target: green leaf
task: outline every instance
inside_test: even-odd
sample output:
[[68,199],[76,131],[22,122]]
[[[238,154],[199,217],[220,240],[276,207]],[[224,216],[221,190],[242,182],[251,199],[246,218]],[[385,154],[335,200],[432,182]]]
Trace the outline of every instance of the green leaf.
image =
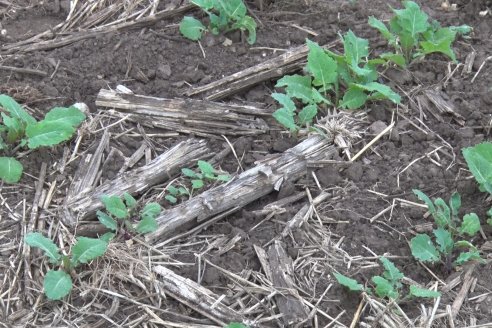
[[60,263],[61,257],[59,249],[55,243],[51,239],[44,237],[41,233],[37,232],[31,232],[26,235],[25,241],[29,246],[34,247],[41,249],[44,253],[49,259],[51,263],[56,264]]
[[336,61],[327,54],[324,49],[314,42],[307,40],[307,44],[309,49],[307,60],[307,64],[306,68],[311,74],[314,78],[313,85],[322,87],[326,88],[334,83],[338,81],[337,66]]
[[411,285],[409,291],[411,296],[422,298],[436,298],[441,296],[441,293],[436,291],[434,291],[424,288],[419,287],[415,285]]
[[271,115],[279,122],[279,123],[292,132],[298,130],[298,126],[296,124],[294,120],[294,113],[293,113],[289,110],[285,108],[281,108],[277,110]]
[[492,226],[492,218],[488,218],[490,219],[487,219],[487,224],[491,226]]
[[106,241],[97,238],[79,237],[76,243],[72,248],[72,263],[74,267],[81,263],[87,263],[92,260],[103,255],[106,251],[108,244]]
[[23,168],[22,164],[13,157],[0,157],[0,179],[9,184],[18,182],[22,176]]
[[3,95],[0,95],[0,107],[3,107],[12,117],[20,120],[28,125],[36,123],[36,120],[22,108],[23,107],[19,104],[12,98],[6,95],[1,94]]
[[4,124],[8,131],[7,136],[7,142],[12,143],[16,142],[17,141],[23,136],[25,128],[21,122],[21,120],[16,118],[12,118],[8,116],[3,113],[0,113]]
[[196,172],[195,172],[192,170],[188,168],[182,168],[181,170],[182,174],[186,176],[187,177],[192,178],[196,178],[197,176]]
[[150,217],[154,218],[159,215],[161,211],[161,207],[158,203],[154,202],[152,202],[147,204],[146,204],[140,213],[140,216],[145,218],[146,217]]
[[458,192],[454,192],[451,196],[449,202],[452,217],[454,218],[458,217],[460,206],[461,208],[461,197],[459,193]]
[[45,274],[43,285],[46,296],[51,300],[59,300],[68,295],[72,288],[72,280],[69,274],[61,270],[50,270]]
[[178,188],[175,187],[171,185],[170,185],[165,189],[172,195],[176,196],[180,193],[179,192]]
[[468,252],[466,252],[460,253],[460,254],[456,260],[455,260],[454,264],[459,266],[464,264],[468,262],[468,261],[475,260],[483,261],[478,250],[472,250]]
[[382,34],[384,38],[388,40],[390,44],[394,44],[395,40],[395,36],[390,32],[385,24],[381,21],[373,16],[369,16],[368,23],[371,27],[375,28]]
[[345,93],[341,102],[339,105],[340,107],[348,109],[357,109],[361,107],[365,104],[367,100],[367,96],[365,92],[359,88],[349,87]]
[[134,208],[137,204],[137,200],[128,193],[126,191],[123,195],[123,197],[125,201],[126,206],[131,209],[132,208]]
[[431,240],[429,236],[425,234],[419,234],[411,239],[411,247],[412,255],[417,259],[424,262],[437,262],[440,258],[439,254],[437,250]]
[[178,190],[179,191],[179,195],[189,195],[189,191],[185,188],[183,187],[179,187]]
[[447,27],[458,34],[464,35],[467,34],[472,33],[470,32],[474,29],[473,28],[467,25],[462,25],[458,26],[453,26]]
[[366,91],[373,92],[377,93],[380,97],[378,98],[388,99],[392,101],[394,103],[399,104],[401,100],[401,99],[400,95],[393,91],[389,86],[376,82],[369,82],[371,83],[361,84],[354,84],[352,85]]
[[143,234],[153,232],[157,230],[158,226],[158,224],[154,216],[143,216],[142,220],[138,223],[136,227],[136,231],[141,234]]
[[436,212],[436,210],[433,202],[432,201],[426,194],[419,190],[415,189],[413,189],[413,193],[422,201],[426,204],[430,213],[434,216]]
[[177,203],[177,198],[171,195],[166,195],[164,198],[168,201],[173,204]]
[[434,202],[436,209],[436,214],[435,212],[434,217],[436,224],[440,227],[441,227],[445,228],[451,225],[452,225],[451,215],[451,211],[449,207],[445,201],[441,198],[437,198]]
[[209,163],[205,161],[201,160],[199,160],[198,163],[197,162],[199,168],[203,175],[207,176],[211,175],[213,176],[215,171],[212,165]]
[[475,146],[463,149],[462,152],[470,170],[478,183],[485,189],[490,193],[492,193],[492,189],[485,187],[488,185],[492,185],[492,143],[488,142],[484,142]]
[[406,66],[406,61],[405,57],[401,54],[389,53],[384,53],[380,55],[380,57],[388,61],[392,62],[397,65],[403,68],[407,67]]
[[61,123],[54,121],[48,121],[44,120],[37,123],[30,125],[26,126],[26,134],[29,138],[28,141],[28,145],[30,149],[34,149],[43,146],[51,146],[56,145],[71,138],[75,131],[75,128],[71,124],[67,123]]
[[200,189],[204,187],[204,183],[203,180],[199,179],[193,179],[195,180],[191,180],[192,184],[192,188],[195,189]]
[[242,0],[217,0],[217,3],[219,3],[227,16],[236,20],[240,20],[246,15],[247,9],[245,5]]
[[456,32],[448,28],[439,28],[436,32],[432,33],[430,38],[428,38],[424,41],[420,42],[420,46],[422,49],[422,53],[425,54],[436,53],[436,52],[445,54],[454,61],[456,61],[456,57],[451,47],[451,46],[455,39]]
[[225,325],[225,328],[247,328],[249,327],[241,323],[231,322],[233,323],[229,323],[226,327]]
[[462,240],[455,242],[455,247],[458,248],[464,248],[473,250],[477,250],[477,248],[470,242],[466,240]]
[[107,228],[113,231],[116,231],[117,229],[117,223],[115,220],[105,213],[97,210],[96,215],[100,223],[104,225]]
[[446,230],[441,227],[440,227],[432,232],[436,238],[436,241],[439,246],[439,249],[441,253],[446,254],[451,254],[452,251],[454,247],[454,244],[451,233],[447,230]]
[[285,87],[285,90],[288,96],[299,99],[305,104],[309,103],[313,103],[313,94],[312,90],[311,77],[307,76],[295,75],[288,75],[283,77],[277,81],[276,87]]
[[272,93],[271,96],[273,98],[280,104],[284,107],[281,107],[293,114],[295,113],[296,109],[295,103],[292,100],[288,95],[280,93]]
[[191,0],[191,4],[192,3],[198,6],[202,9],[206,11],[211,9],[213,8],[215,3],[216,3],[216,0]]
[[399,24],[405,31],[409,32],[411,36],[415,38],[419,33],[424,33],[430,26],[428,22],[428,16],[425,12],[421,11],[419,5],[412,1],[405,1],[404,4],[405,9],[399,10],[394,10],[395,14],[397,15]]
[[182,35],[187,38],[194,41],[201,39],[203,31],[207,28],[198,20],[194,18],[189,16],[184,16],[179,26],[179,29]]
[[313,118],[317,115],[318,109],[316,104],[311,104],[306,106],[299,112],[298,117],[298,121],[300,125],[304,125],[312,122]]
[[470,236],[474,236],[480,229],[480,221],[478,216],[474,213],[472,213],[464,215],[462,224],[460,228],[459,227],[459,232],[462,234],[466,234]]
[[102,203],[104,204],[107,211],[112,215],[119,219],[124,219],[128,217],[128,210],[126,206],[122,200],[117,196],[111,196],[103,195],[101,198]]
[[398,292],[391,283],[391,282],[384,278],[380,276],[373,276],[371,280],[372,280],[375,285],[375,291],[377,296],[382,298],[387,297],[391,299],[396,299],[400,296]]
[[225,174],[219,174],[221,175],[217,175],[215,179],[218,181],[221,181],[226,182],[230,181],[231,177],[229,175]]
[[403,273],[400,272],[396,267],[393,262],[384,257],[381,257],[380,260],[385,270],[383,274],[383,277],[391,282],[392,285],[398,285],[401,279],[405,278],[404,277]]
[[352,291],[354,291],[359,292],[364,291],[364,287],[355,280],[348,277],[344,275],[337,273],[333,273],[333,274],[338,282],[338,283]]
[[370,74],[371,70],[360,68],[359,64],[362,58],[368,57],[369,51],[368,40],[357,37],[350,29],[343,38],[344,49],[345,55],[345,61],[356,74],[360,76],[364,76]]
[[234,24],[233,24],[232,28],[235,29],[247,30],[248,32],[247,42],[251,45],[255,43],[256,41],[256,29],[257,25],[255,21],[252,17],[248,16],[244,16],[243,18]]
[[101,236],[100,237],[101,240],[104,241],[109,244],[110,241],[115,237],[115,233],[109,232],[106,233]]
[[56,107],[50,110],[45,116],[44,120],[40,122],[44,121],[55,122],[61,124],[68,124],[72,126],[72,127],[76,127],[86,119],[85,114],[81,112],[78,108],[72,106],[67,108],[63,107]]

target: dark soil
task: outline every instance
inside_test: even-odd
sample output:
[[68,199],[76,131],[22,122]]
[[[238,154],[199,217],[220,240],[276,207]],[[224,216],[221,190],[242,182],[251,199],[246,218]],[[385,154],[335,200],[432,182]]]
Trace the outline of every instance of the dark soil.
[[[418,1],[430,16],[445,25],[467,24],[475,28],[470,38],[456,41],[455,50],[459,62],[464,62],[467,55],[475,50],[476,57],[471,74],[450,73],[456,66],[440,55],[431,56],[404,71],[391,69],[384,73],[385,82],[401,90],[408,110],[400,109],[399,113],[418,124],[418,128],[401,117],[395,117],[396,127],[366,152],[361,159],[349,165],[331,165],[313,171],[322,188],[333,191],[333,196],[319,206],[318,213],[334,222],[327,227],[331,232],[344,238],[340,247],[351,256],[371,257],[385,255],[396,257],[395,263],[408,277],[423,284],[435,279],[411,257],[408,243],[422,224],[430,222],[430,218],[424,218],[424,210],[411,206],[403,206],[399,199],[418,202],[411,189],[419,189],[431,196],[448,199],[455,190],[462,195],[463,213],[476,212],[483,220],[484,237],[490,239],[492,231],[485,223],[485,211],[490,207],[485,194],[480,192],[467,170],[460,149],[488,139],[492,117],[492,61],[487,62],[472,84],[472,78],[486,58],[492,54],[492,13],[480,18],[479,12],[487,8],[487,1],[457,0],[457,11],[442,11],[439,1]],[[37,69],[49,73],[44,77],[0,70],[0,92],[9,94],[33,110],[36,116],[56,105],[70,105],[76,102],[86,102],[94,116],[98,110],[94,103],[98,90],[123,84],[137,94],[168,98],[179,97],[191,86],[203,85],[276,56],[284,49],[302,45],[307,37],[322,44],[336,40],[339,34],[351,29],[359,36],[368,38],[375,52],[387,51],[386,46],[377,33],[366,25],[369,15],[385,19],[392,13],[387,5],[398,6],[399,1],[360,0],[353,2],[335,1],[263,1],[263,12],[253,3],[248,4],[261,21],[257,43],[251,47],[237,34],[215,37],[208,34],[202,41],[205,59],[199,45],[180,36],[176,24],[180,18],[161,21],[149,28],[128,31],[85,40],[51,50],[0,56],[0,65]],[[210,227],[204,234],[233,237],[239,234],[242,238],[231,251],[222,253],[215,249],[207,254],[208,260],[223,268],[239,274],[244,270],[262,271],[253,245],[264,246],[280,234],[286,222],[306,203],[304,199],[250,232],[265,217],[256,215],[256,211],[273,201],[309,187],[316,194],[318,189],[310,174],[304,179],[262,199]],[[35,191],[34,185],[41,163],[48,163],[48,184],[58,180],[53,203],[61,203],[72,174],[77,167],[77,160],[63,172],[56,171],[56,165],[61,161],[65,147],[74,147],[75,138],[71,143],[49,149],[26,153],[22,160],[26,171],[19,188],[0,186],[0,228],[19,225],[19,236],[9,236],[19,243],[24,205],[32,204]],[[66,8],[32,1],[29,9],[5,13],[0,0],[0,24],[8,33],[0,38],[3,45],[35,35],[63,21],[67,16]],[[274,131],[258,138],[242,138],[235,151],[244,155],[242,165],[246,169],[265,156],[286,150],[298,141]],[[330,283],[335,283],[318,306],[330,315],[337,316],[342,309],[347,311],[339,320],[349,326],[359,303],[359,297],[337,285],[330,276],[331,268],[314,288],[321,294]],[[378,103],[367,106],[367,128],[352,150],[353,155],[390,123],[393,117],[391,105]],[[451,114],[433,116],[421,100],[426,90],[438,90],[464,120],[460,123]],[[233,102],[252,102],[274,106],[270,97],[275,81],[268,81],[224,101]],[[195,254],[201,252],[199,248],[182,246],[181,251],[171,256],[176,260],[194,265],[175,268],[177,273],[196,281],[200,269]],[[467,313],[461,322],[465,324],[474,316],[479,324],[492,322],[492,297],[478,303],[465,301]],[[490,292],[492,281],[491,268],[489,264],[477,266],[474,275],[479,279],[470,297]],[[201,279],[202,284],[220,294],[229,281],[219,270],[207,267]],[[137,133],[114,140],[111,145],[129,157],[145,140]],[[365,282],[377,271],[373,268],[348,271],[346,264],[340,263],[333,266],[341,272]],[[151,139],[154,154],[158,154],[187,136]],[[300,256],[298,246],[308,242],[299,234],[294,242],[285,240],[292,260]],[[101,133],[86,136],[80,147],[84,152],[97,146]],[[221,168],[232,173],[239,171],[236,159],[230,154],[221,164]],[[403,305],[407,315],[413,318],[420,314],[418,302]],[[112,179],[123,161],[120,157],[104,174],[103,179]],[[445,282],[451,274],[440,265],[429,269]],[[316,38],[293,25],[296,25],[319,33]],[[218,152],[227,147],[225,143],[214,141]],[[232,46],[223,46],[225,36],[232,40]],[[480,236],[474,241],[479,247],[486,241]],[[12,259],[17,251],[14,247],[10,253],[2,255]],[[169,308],[179,309],[173,301],[167,300]],[[335,160],[345,160],[341,151]],[[110,132],[121,133],[120,125]],[[160,198],[163,207],[172,206]],[[109,117],[101,127],[113,122]],[[321,249],[312,257],[323,256]],[[375,216],[392,205],[392,209]],[[125,319],[123,312],[115,318]],[[19,307],[28,305],[20,302]]]

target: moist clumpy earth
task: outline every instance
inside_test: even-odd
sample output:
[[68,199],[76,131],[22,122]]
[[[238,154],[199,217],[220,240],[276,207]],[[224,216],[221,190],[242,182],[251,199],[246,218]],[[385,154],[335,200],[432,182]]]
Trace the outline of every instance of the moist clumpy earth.
[[[296,293],[325,315],[316,314],[319,327],[330,324],[350,326],[362,298],[338,285],[331,274],[335,270],[363,282],[381,271],[375,264],[378,256],[387,255],[407,277],[423,285],[435,280],[444,286],[469,267],[449,272],[442,266],[423,266],[413,259],[408,244],[416,232],[430,231],[431,218],[425,217],[425,210],[408,202],[418,202],[411,190],[418,189],[433,197],[449,198],[455,190],[462,194],[463,213],[476,212],[482,220],[482,233],[473,241],[479,248],[492,238],[492,229],[484,223],[489,202],[466,169],[460,149],[488,140],[492,118],[492,60],[487,60],[492,54],[492,13],[479,15],[492,6],[489,1],[457,1],[455,10],[444,10],[440,1],[417,1],[428,15],[445,26],[467,24],[474,28],[469,38],[458,38],[453,47],[460,64],[473,53],[474,59],[469,71],[440,55],[432,55],[413,63],[406,69],[388,68],[380,78],[402,95],[404,105],[396,109],[389,103],[370,103],[357,117],[360,135],[349,150],[352,156],[394,121],[393,129],[372,146],[356,161],[348,163],[342,148],[331,157],[332,164],[309,167],[304,178],[283,184],[279,191],[274,191],[197,232],[155,247],[162,258],[155,261],[169,266],[177,274],[197,282],[219,295],[236,296],[228,304],[242,309],[241,297],[248,297],[247,291],[239,296],[231,292],[237,282],[224,270],[259,284],[263,267],[256,247],[267,249],[281,236],[286,224],[309,201],[303,197],[274,212],[261,211],[270,203],[309,190],[313,199],[323,191],[330,195],[316,206],[316,212],[303,229],[281,239],[288,257],[294,264]],[[46,192],[51,189],[51,206],[60,206],[80,162],[80,157],[66,158],[75,146],[81,153],[95,151],[107,125],[112,137],[104,156],[116,148],[102,173],[101,183],[115,178],[125,162],[142,144],[147,143],[155,156],[184,140],[198,136],[140,126],[137,122],[122,120],[94,103],[99,90],[124,85],[136,94],[165,98],[184,97],[190,87],[201,86],[278,56],[288,49],[303,45],[308,38],[321,44],[333,42],[350,29],[357,35],[368,39],[375,54],[387,51],[387,46],[378,33],[366,25],[369,15],[386,21],[391,15],[390,6],[399,8],[399,1],[360,0],[356,1],[245,1],[258,22],[258,41],[250,47],[242,35],[234,32],[217,36],[206,34],[200,43],[188,41],[179,34],[178,24],[183,14],[160,20],[142,28],[122,29],[43,50],[11,51],[8,46],[46,31],[65,21],[69,8],[68,1],[0,1],[0,26],[5,32],[0,37],[0,65],[36,70],[46,74],[32,74],[0,68],[0,92],[12,96],[38,117],[54,106],[67,106],[80,101],[88,105],[90,118],[97,120],[77,145],[76,138],[64,145],[21,154],[25,172],[19,186],[0,185],[0,230],[16,232],[0,234],[0,242],[5,245],[0,254],[1,302],[0,322],[13,326],[38,326],[55,324],[53,310],[60,305],[40,298],[42,286],[22,264],[24,228],[31,215],[40,168],[44,162],[48,169],[45,181]],[[269,132],[256,136],[220,138],[208,140],[216,153],[234,144],[235,152],[229,152],[216,166],[232,174],[254,167],[256,162],[285,151],[301,142],[273,123]],[[65,320],[59,325],[129,325],[137,313],[149,320],[156,318],[136,306],[143,294],[129,280],[127,292],[122,299],[110,294],[97,295],[98,303],[86,314],[81,310]],[[472,274],[476,279],[455,322],[459,327],[492,322],[491,267],[489,263],[475,266]],[[197,324],[213,324],[208,319],[170,297],[157,301],[158,291],[149,301],[160,320],[188,320]],[[274,110],[276,105],[271,96],[276,80],[268,80],[219,101],[237,104],[253,104]],[[428,308],[434,304],[432,300],[404,301],[401,309],[419,326],[418,318],[424,317],[420,304]],[[36,229],[67,229],[58,227],[59,216],[41,205]],[[144,192],[141,199],[152,199],[168,209],[173,207],[162,196],[165,185],[158,185]],[[110,263],[109,270],[124,267],[120,252],[131,252],[121,244],[97,268]],[[84,292],[92,278],[80,277],[85,284],[72,297],[73,307],[83,307],[90,302]],[[250,313],[250,320],[263,313],[276,314],[272,296]],[[428,94],[436,94],[450,111],[442,113],[429,99]],[[459,291],[459,287],[443,295],[441,304],[452,304]],[[180,6],[179,1],[159,2],[158,10]],[[447,327],[449,319],[442,315],[432,327]],[[23,321],[22,315],[36,303],[36,314]],[[359,315],[362,322],[371,313],[366,307]],[[8,285],[16,286],[16,297],[10,298]],[[40,260],[36,272],[39,277],[44,270]],[[274,327],[274,320],[257,326]],[[149,254],[132,251],[136,257]],[[279,320],[276,326],[290,326]],[[302,327],[315,326],[309,320]],[[491,256],[484,250],[484,259]],[[136,166],[145,165],[142,159]]]

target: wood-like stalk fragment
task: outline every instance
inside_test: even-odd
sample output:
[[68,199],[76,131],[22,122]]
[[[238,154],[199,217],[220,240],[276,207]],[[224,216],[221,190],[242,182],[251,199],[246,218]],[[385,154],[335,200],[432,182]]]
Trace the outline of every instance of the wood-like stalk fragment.
[[242,207],[267,194],[274,190],[274,186],[281,184],[282,180],[294,181],[305,174],[307,160],[326,159],[335,151],[335,147],[326,139],[319,135],[314,135],[280,155],[274,155],[262,161],[255,167],[240,174],[227,183],[210,189],[171,209],[162,213],[157,219],[159,226],[158,230],[145,236],[147,240],[164,239],[176,234],[179,229],[185,226],[194,225],[224,211],[236,207]]

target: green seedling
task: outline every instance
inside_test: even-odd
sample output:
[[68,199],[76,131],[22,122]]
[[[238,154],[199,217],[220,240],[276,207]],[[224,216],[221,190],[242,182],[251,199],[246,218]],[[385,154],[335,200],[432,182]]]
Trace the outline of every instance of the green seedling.
[[[419,234],[412,238],[410,245],[413,257],[421,261],[434,263],[439,262],[442,256],[447,270],[449,273],[453,265],[458,266],[472,260],[481,260],[478,249],[470,242],[464,239],[467,237],[472,237],[476,235],[480,229],[480,220],[475,213],[465,214],[461,220],[459,217],[459,209],[461,206],[461,197],[457,192],[453,193],[449,201],[449,205],[441,198],[434,199],[434,202],[425,194],[419,190],[413,190],[416,196],[425,203],[437,226],[437,229],[433,230],[433,237],[426,234]],[[454,255],[457,255],[455,260],[453,261]],[[432,240],[435,240],[437,247]],[[465,249],[468,251],[461,251]]]
[[231,323],[230,323],[226,326],[224,327],[227,328],[249,328],[249,327],[241,323],[233,322]]
[[191,179],[192,190],[200,189],[204,187],[206,181],[217,181],[226,182],[230,180],[230,176],[227,174],[222,174],[219,171],[215,170],[211,164],[200,159],[197,163],[199,169],[199,173],[188,168],[184,168],[180,171],[187,177]]
[[420,9],[419,5],[412,1],[403,1],[404,9],[393,9],[394,15],[389,22],[389,26],[372,16],[370,17],[368,22],[370,26],[377,29],[388,42],[389,45],[395,49],[395,53],[384,53],[381,57],[403,67],[415,59],[431,53],[441,53],[456,61],[456,57],[452,49],[452,45],[457,35],[471,33],[471,27],[464,25],[460,26],[442,27],[437,21],[429,22],[429,18],[427,14]]
[[365,287],[355,280],[339,273],[334,273],[334,276],[338,282],[338,283],[352,291],[359,292],[365,292],[369,294],[374,294],[378,297],[398,301],[402,301],[412,297],[425,298],[435,298],[440,296],[440,293],[414,285],[410,285],[408,293],[405,297],[401,297],[403,290],[403,285],[401,282],[404,276],[391,261],[384,257],[381,257],[380,260],[384,269],[382,276],[373,276],[371,279],[372,287]]
[[178,198],[184,196],[188,196],[190,195],[190,191],[184,187],[182,186],[176,187],[172,185],[169,185],[166,189],[168,193],[164,198],[169,202],[172,204],[176,204],[178,200]]
[[208,31],[215,35],[221,32],[227,32],[235,30],[248,31],[247,43],[254,44],[256,40],[256,23],[254,19],[246,14],[248,10],[242,0],[191,0],[191,2],[199,7],[209,15],[209,24],[207,28],[202,22],[191,16],[185,16],[181,22],[179,28],[182,35],[191,40],[196,41],[201,39],[203,32]]
[[43,283],[45,295],[51,300],[59,300],[68,295],[73,287],[72,279],[70,275],[74,269],[78,267],[82,264],[86,264],[95,259],[103,255],[107,251],[108,242],[104,240],[84,237],[79,237],[71,250],[71,255],[62,255],[56,244],[51,240],[45,237],[39,232],[30,233],[26,236],[25,241],[29,246],[41,249],[52,265],[59,268],[57,270],[53,269],[47,271]]
[[30,149],[34,149],[56,145],[71,138],[75,132],[77,127],[86,117],[81,111],[74,107],[55,107],[48,112],[43,120],[38,121],[26,111],[12,98],[6,95],[0,95],[0,151],[6,154],[0,158],[0,179],[7,183],[15,183],[19,181],[22,175],[23,167],[21,163],[14,158],[15,153],[21,148],[26,146]]
[[317,43],[307,40],[307,44],[309,49],[306,68],[308,75],[291,75],[282,77],[275,86],[284,88],[285,93],[273,93],[272,97],[283,107],[274,112],[273,116],[279,123],[292,132],[297,132],[302,126],[311,124],[321,106],[334,106],[347,109],[357,109],[362,107],[367,101],[374,100],[388,99],[395,103],[400,103],[400,96],[389,87],[376,81],[378,77],[377,65],[385,63],[383,59],[369,60],[368,40],[357,37],[353,32],[349,31],[342,37],[344,52],[341,56],[321,47]]
[[[492,143],[488,142],[483,142],[485,143],[478,144],[472,147],[464,148],[462,151],[464,157],[467,163],[468,167],[478,184],[481,191],[485,191],[492,195]],[[487,218],[487,223],[492,226],[492,207],[487,212],[488,220]]]
[[[121,232],[125,238],[129,238],[128,233],[130,236],[135,233],[143,234],[157,231],[158,225],[156,218],[161,211],[161,206],[157,203],[153,202],[146,204],[140,212],[137,212],[137,201],[128,193],[123,193],[123,199],[117,196],[102,196],[101,200],[105,207],[107,213],[100,211],[96,213],[99,221],[113,233],[104,234],[101,238],[107,240],[111,240],[117,232]],[[132,222],[138,220],[137,224]]]

